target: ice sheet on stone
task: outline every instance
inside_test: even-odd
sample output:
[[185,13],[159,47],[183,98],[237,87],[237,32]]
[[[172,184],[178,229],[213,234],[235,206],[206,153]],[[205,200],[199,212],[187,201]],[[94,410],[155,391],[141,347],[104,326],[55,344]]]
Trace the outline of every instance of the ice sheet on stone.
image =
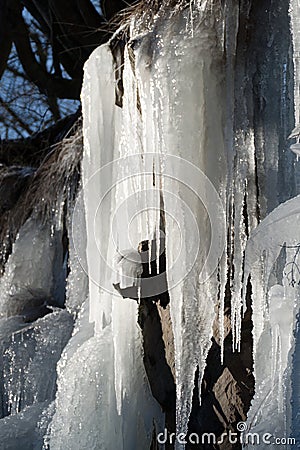
[[59,279],[58,273],[62,271],[62,252],[60,243],[61,237],[61,231],[57,230],[52,235],[51,230],[52,223],[43,226],[39,221],[33,218],[29,218],[19,231],[17,238],[13,246],[12,252],[6,264],[5,273],[0,281],[0,311],[2,316],[8,316],[22,314],[26,309],[40,306],[45,303],[56,304],[62,306],[64,295],[64,286],[58,286],[57,282]]
[[[300,45],[300,17],[299,19],[300,7],[298,0],[290,0],[290,9],[291,21],[293,37],[293,46],[294,74],[294,96],[295,116],[295,120],[296,126],[299,126],[300,118],[300,61],[299,57]],[[299,135],[299,133],[296,134]]]
[[25,407],[35,403],[43,402],[54,398],[56,387],[56,365],[61,355],[62,351],[72,332],[73,326],[73,321],[70,315],[65,311],[58,311],[47,315],[31,324],[22,324],[8,336],[2,344],[3,350],[3,356],[1,362],[1,370],[3,375],[2,384],[2,395],[3,415],[16,414],[23,410]]
[[256,386],[255,395],[248,416],[248,422],[251,432],[268,432],[276,436],[288,437],[296,431],[292,423],[291,403],[298,400],[297,385],[292,384],[293,361],[297,356],[292,356],[296,349],[295,340],[296,318],[299,311],[299,296],[298,279],[291,280],[291,264],[299,264],[294,260],[300,240],[298,226],[300,215],[300,198],[299,196],[281,205],[268,215],[252,234],[246,248],[245,265],[246,279],[250,274],[252,282],[253,290],[252,294],[254,353],[254,371]]
[[23,411],[16,415],[12,415],[0,420],[0,439],[3,450],[15,450],[21,447],[24,450],[40,450],[43,445],[43,436],[46,430],[45,428],[47,420],[44,416],[44,412],[50,403],[46,401],[42,403],[36,403],[33,405],[26,407]]

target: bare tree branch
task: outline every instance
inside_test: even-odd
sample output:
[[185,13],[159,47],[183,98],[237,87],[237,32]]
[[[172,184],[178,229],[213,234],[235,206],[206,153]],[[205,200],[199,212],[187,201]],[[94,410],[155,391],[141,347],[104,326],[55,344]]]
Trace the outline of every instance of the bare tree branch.
[[7,14],[7,2],[10,0],[0,0],[0,80],[6,68],[8,58],[11,51],[12,43],[12,38],[9,26]]
[[7,102],[3,101],[3,100],[0,96],[0,104],[12,117],[15,121],[19,123],[24,130],[30,135],[32,134],[32,131],[28,125],[28,124],[25,123],[20,116],[16,114],[16,113]]
[[111,20],[115,15],[124,9],[136,2],[135,0],[116,0],[112,1],[110,0],[102,0],[101,3],[101,7],[107,20]]
[[[0,0],[0,75],[2,79],[0,109],[0,131],[2,137],[13,138],[45,128],[50,124],[71,113],[78,104],[80,94],[83,72],[83,65],[93,50],[98,46],[107,41],[115,30],[115,25],[111,19],[114,14],[133,3],[133,0],[102,0],[104,15],[98,12],[94,5],[92,0]],[[62,101],[58,99],[68,100],[73,101]]]
[[32,82],[35,83],[42,92],[47,95],[54,95],[58,98],[74,99],[78,99],[80,95],[81,79],[70,79],[58,78],[50,74],[37,62],[31,46],[27,27],[22,16],[22,9],[17,1],[18,0],[11,0],[9,7],[10,17],[10,21],[12,25],[13,34],[13,38],[19,58],[24,70]]
[[0,160],[2,164],[9,165],[26,165],[34,167],[38,167],[50,150],[52,145],[62,140],[69,131],[80,116],[80,109],[77,112],[60,120],[47,129],[35,134],[28,138],[9,140],[0,140]]
[[66,0],[63,2],[60,0],[23,0],[24,4],[36,19],[39,21],[42,16],[42,21],[45,32],[56,49],[56,53],[60,62],[71,77],[79,77],[82,71],[83,65],[93,49],[108,39],[109,35],[109,30],[103,17],[99,15],[90,0]]

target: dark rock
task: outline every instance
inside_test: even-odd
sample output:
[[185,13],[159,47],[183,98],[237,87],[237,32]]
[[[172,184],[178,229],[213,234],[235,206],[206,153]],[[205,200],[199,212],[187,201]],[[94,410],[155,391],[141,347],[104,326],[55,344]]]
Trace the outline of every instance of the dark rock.
[[42,304],[41,306],[34,308],[30,308],[23,311],[23,319],[25,323],[30,323],[35,321],[39,318],[41,318],[50,313],[52,313],[52,309],[48,308],[46,304]]
[[20,196],[26,189],[29,183],[32,178],[34,173],[34,169],[27,167],[7,167],[2,165],[0,168],[0,214],[2,214],[6,211],[10,210],[14,206],[18,200]]

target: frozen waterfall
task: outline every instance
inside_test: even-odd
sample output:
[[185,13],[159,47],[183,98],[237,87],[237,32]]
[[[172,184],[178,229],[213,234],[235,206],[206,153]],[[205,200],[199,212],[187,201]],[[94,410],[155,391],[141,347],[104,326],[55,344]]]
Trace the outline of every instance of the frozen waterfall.
[[[137,370],[136,365],[142,364],[141,353],[138,347],[133,361],[124,356],[126,347],[134,349],[138,340],[136,325],[137,311],[135,304],[122,304],[112,289],[114,272],[113,259],[118,249],[137,248],[140,242],[158,235],[161,201],[164,206],[167,259],[167,275],[175,344],[175,359],[177,394],[177,431],[187,433],[188,420],[191,409],[192,395],[196,368],[200,369],[200,383],[210,342],[218,288],[224,296],[224,252],[226,236],[224,211],[225,207],[226,165],[223,125],[225,99],[223,95],[224,77],[220,70],[222,55],[221,42],[213,23],[205,23],[206,12],[198,11],[196,17],[200,24],[192,30],[188,11],[179,14],[176,18],[165,19],[156,29],[139,36],[132,26],[130,41],[125,49],[123,75],[124,90],[122,110],[115,103],[114,59],[109,45],[99,48],[86,64],[83,97],[85,152],[83,163],[85,200],[88,228],[87,267],[90,277],[91,318],[99,335],[111,328],[111,341],[114,349],[116,398],[121,412],[124,391],[130,392],[130,379]],[[153,283],[159,283],[154,276]],[[213,243],[210,249],[211,236]]]
[[[260,127],[257,117],[250,123],[251,106],[246,95],[244,103],[229,106],[226,88],[233,94],[238,89],[248,91],[247,79],[232,75],[233,63],[238,53],[235,24],[230,22],[232,29],[226,31],[220,24],[221,10],[215,9],[213,15],[208,5],[168,16],[166,11],[155,19],[154,25],[147,30],[138,22],[130,25],[130,38],[125,48],[123,62],[117,58],[109,45],[99,48],[92,56],[86,66],[83,92],[85,149],[84,164],[84,190],[88,231],[87,270],[90,276],[90,318],[100,336],[108,327],[112,329],[111,341],[114,345],[115,361],[121,372],[114,375],[118,412],[122,410],[122,393],[134,369],[124,361],[124,343],[131,347],[137,336],[128,331],[129,323],[135,324],[137,311],[134,304],[123,307],[111,288],[115,274],[113,259],[118,249],[137,248],[140,241],[157,236],[160,225],[158,212],[163,204],[166,240],[167,277],[174,337],[177,398],[177,433],[187,433],[196,369],[198,369],[200,386],[211,341],[215,307],[219,307],[221,346],[224,335],[223,321],[225,286],[229,276],[231,280],[231,313],[234,349],[240,349],[240,337],[248,277],[251,273],[254,329],[254,371],[259,385],[249,416],[249,423],[253,424],[256,406],[266,394],[262,385],[274,382],[275,371],[280,395],[277,407],[283,412],[277,426],[260,418],[261,430],[289,434],[291,413],[282,409],[284,402],[288,403],[289,388],[283,381],[291,367],[291,355],[296,311],[295,305],[296,293],[282,271],[273,287],[261,273],[270,274],[276,259],[266,260],[259,255],[257,266],[250,247],[263,241],[267,253],[273,254],[278,245],[294,246],[297,239],[269,244],[254,233],[247,247],[248,236],[285,195],[276,191],[280,177],[292,180],[288,167],[278,167],[278,159],[284,157],[292,172],[292,155],[285,157],[287,135],[293,123],[284,116],[282,124],[272,131],[263,121]],[[260,357],[267,345],[262,336],[270,329],[274,334],[267,352],[275,366],[269,380],[261,366],[268,363]],[[283,62],[280,117],[287,114],[286,62]],[[122,63],[122,109],[115,103],[120,80],[114,81]],[[266,86],[260,95],[267,99],[274,94]],[[227,72],[222,70],[224,51],[228,58]],[[275,314],[280,307],[284,313],[283,323]],[[269,303],[273,305],[269,317],[264,313]],[[263,411],[274,408],[267,400]],[[251,60],[240,61],[240,65],[254,64]],[[226,265],[233,256],[231,268]],[[287,218],[286,233],[290,233]],[[290,250],[285,257],[292,257]],[[226,14],[222,20],[230,20]],[[266,180],[264,173],[270,174]]]
[[[164,5],[154,14],[137,10],[106,44],[96,49],[85,65],[82,99],[84,149],[81,164],[81,179],[75,204],[59,199],[50,220],[42,222],[34,212],[20,228],[0,281],[0,334],[3,338],[0,438],[6,433],[9,442],[5,449],[16,449],[17,434],[24,440],[24,449],[76,450],[83,449],[124,450],[157,448],[156,436],[168,426],[167,413],[157,399],[147,369],[141,318],[143,301],[155,306],[167,362],[176,386],[175,434],[186,436],[190,431],[190,419],[196,403],[201,410],[201,390],[212,342],[218,347],[220,373],[226,367],[229,341],[232,355],[241,351],[243,322],[247,308],[251,310],[252,339],[248,352],[254,363],[248,371],[254,374],[255,386],[250,408],[240,431],[282,438],[296,438],[300,443],[299,428],[299,267],[300,171],[288,137],[299,121],[299,6],[297,1],[285,2],[280,7],[272,3],[267,15],[265,2],[255,6],[250,2],[199,0],[171,9]],[[238,421],[226,422],[215,401],[214,407],[225,430],[236,429]],[[136,288],[137,297],[120,296],[129,287]],[[61,242],[68,236],[68,253],[63,255]],[[148,242],[147,261],[143,260],[141,247]],[[157,301],[167,291],[169,304]],[[184,449],[185,445],[177,440],[175,449]],[[280,448],[292,448],[287,442]],[[298,138],[297,127],[292,136]],[[147,278],[142,278],[146,266]]]

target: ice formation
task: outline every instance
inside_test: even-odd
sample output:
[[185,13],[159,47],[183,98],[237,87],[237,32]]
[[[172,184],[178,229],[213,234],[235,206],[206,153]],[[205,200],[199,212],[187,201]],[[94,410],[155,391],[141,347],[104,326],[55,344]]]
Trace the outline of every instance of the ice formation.
[[[222,105],[225,101],[222,94],[223,74],[218,71],[222,56],[216,30],[204,22],[204,12],[199,11],[199,26],[192,31],[189,22],[189,12],[185,11],[161,26],[141,36],[137,35],[133,26],[131,39],[125,51],[123,76],[124,92],[122,109],[115,105],[114,62],[109,45],[102,47],[95,52],[86,66],[83,93],[85,152],[83,163],[85,202],[88,220],[88,269],[90,276],[91,318],[99,334],[111,321],[116,367],[122,367],[122,373],[114,374],[118,410],[127,381],[127,374],[136,370],[124,363],[124,342],[132,348],[136,339],[136,305],[120,306],[119,299],[112,295],[111,288],[113,280],[113,260],[115,253],[129,247],[137,249],[139,242],[158,235],[161,200],[164,204],[167,259],[167,273],[176,350],[177,416],[177,431],[186,433],[192,398],[192,387],[198,366],[201,380],[210,343],[215,302],[220,282],[222,295],[224,291],[224,268],[225,260],[222,256],[225,245],[223,204],[216,191],[222,196],[226,186],[225,156]],[[214,238],[213,256],[209,255],[211,234]],[[128,324],[124,329],[120,325],[125,319]],[[210,202],[215,204],[214,211],[210,211]],[[134,332],[130,338],[127,327]],[[130,61],[134,48],[134,62]],[[206,280],[214,271],[214,278]],[[194,45],[195,38],[201,45]],[[216,281],[219,272],[221,281]]]
[[297,316],[299,312],[299,261],[298,257],[300,237],[297,225],[300,218],[300,197],[298,196],[276,208],[255,230],[247,243],[245,261],[245,268],[246,278],[250,275],[252,279],[254,356],[254,372],[256,383],[255,395],[248,416],[249,431],[262,434],[268,432],[277,437],[290,437],[299,438],[297,419],[293,419],[292,404],[296,413],[299,400],[298,383],[295,378],[292,384],[293,359],[298,358],[296,351],[297,325]]
[[1,312],[0,327],[2,356],[1,361],[1,406],[0,435],[6,449],[15,449],[21,440],[23,448],[41,448],[43,444],[43,436],[46,432],[50,416],[43,414],[55,397],[57,375],[56,366],[61,356],[62,351],[70,338],[73,330],[73,317],[65,310],[58,309],[64,292],[64,286],[57,285],[57,280],[62,281],[57,275],[58,270],[62,271],[61,249],[58,243],[60,233],[58,228],[57,233],[47,225],[43,226],[37,219],[31,218],[21,228],[6,265],[6,270],[0,281],[1,289]]
[[[97,49],[86,64],[82,94],[84,147],[82,166],[82,191],[67,219],[71,239],[66,302],[66,310],[56,310],[27,327],[18,317],[39,298],[58,298],[64,277],[57,277],[55,232],[61,240],[60,227],[36,226],[32,217],[21,228],[1,281],[0,309],[3,317],[0,329],[9,338],[4,340],[5,356],[2,363],[5,375],[3,389],[12,415],[0,421],[0,436],[15,422],[25,440],[29,439],[21,425],[32,413],[32,430],[38,446],[43,434],[44,447],[57,450],[84,448],[149,449],[154,431],[159,432],[165,426],[163,413],[151,394],[143,362],[142,339],[137,323],[138,306],[136,302],[122,299],[113,286],[118,279],[125,288],[135,283],[141,272],[138,249],[142,241],[155,239],[157,253],[149,255],[149,264],[159,257],[162,232],[165,237],[168,287],[175,346],[175,369],[177,394],[176,433],[187,433],[196,372],[200,386],[211,341],[215,316],[219,316],[220,346],[223,351],[225,289],[230,292],[233,351],[239,351],[243,313],[246,308],[247,283],[250,278],[253,323],[255,394],[248,416],[249,430],[299,438],[299,381],[296,374],[299,366],[298,308],[297,249],[300,239],[296,224],[300,213],[300,197],[288,200],[296,194],[298,181],[294,182],[294,155],[289,150],[288,136],[299,120],[298,2],[291,1],[291,21],[293,26],[295,67],[295,110],[291,114],[289,41],[279,45],[275,32],[279,12],[269,16],[267,38],[260,43],[261,53],[257,49],[257,35],[246,40],[238,20],[249,18],[259,28],[261,11],[238,7],[236,2],[228,0],[222,5],[213,1],[191,2],[190,8],[178,8],[175,12],[164,8],[147,23],[134,19],[120,30],[128,35],[123,57],[115,43],[123,33],[118,32],[111,42]],[[152,274],[154,294],[159,293],[159,273]],[[42,354],[49,354],[48,365],[39,364]],[[41,374],[49,372],[49,381],[41,383]],[[263,78],[274,72],[274,85]],[[120,255],[126,255],[126,267],[120,266]],[[55,400],[56,364],[60,357],[57,369],[57,392]],[[26,254],[30,261],[24,265],[21,256]],[[31,385],[25,377],[32,373]],[[291,149],[298,152],[295,142]]]
[[63,304],[64,294],[64,273],[61,269],[62,263],[62,250],[59,243],[61,239],[61,229],[56,229],[55,234],[50,224],[43,225],[38,221],[33,218],[29,218],[19,231],[19,235],[15,243],[11,254],[7,263],[7,267],[4,275],[1,280],[0,309],[0,314],[7,317],[24,313],[28,309],[40,306],[47,301],[51,303],[51,299],[56,298],[58,304]]
[[[267,127],[271,112],[268,104],[264,118],[251,117],[252,106],[247,96],[242,104],[233,105],[227,94],[249,89],[247,78],[232,73],[238,48],[235,14],[222,16],[222,11],[215,8],[212,16],[209,5],[191,11],[186,10],[170,17],[163,11],[163,18],[158,16],[147,31],[137,23],[131,24],[129,41],[124,53],[122,109],[115,105],[114,60],[109,44],[98,49],[87,64],[83,94],[85,125],[84,187],[88,234],[87,269],[90,275],[91,318],[98,333],[112,322],[112,327],[121,318],[110,288],[114,274],[113,259],[118,249],[137,248],[140,241],[157,235],[159,217],[157,213],[162,203],[165,214],[167,273],[174,335],[177,396],[177,432],[187,432],[196,368],[201,382],[211,338],[215,307],[219,302],[220,332],[222,346],[225,285],[229,276],[231,291],[233,350],[239,350],[242,318],[246,306],[245,293],[249,272],[245,270],[250,259],[252,238],[246,250],[247,240],[262,218],[293,192],[292,169],[292,156],[286,156],[288,134],[294,124],[288,118],[287,62],[282,59],[282,79],[279,89],[282,123],[274,125],[274,131]],[[282,337],[280,359],[282,371],[277,373],[281,382],[292,345],[293,324],[285,330],[290,338],[283,338],[286,323],[281,323],[276,315],[280,295],[292,297],[295,293],[281,274],[277,283],[267,289],[268,281],[261,279],[261,272],[271,270],[260,257],[260,263],[252,268],[255,359],[259,356],[259,336],[270,327],[279,330],[273,339],[277,341]],[[124,374],[115,377],[116,395],[120,411],[121,387],[128,368],[124,368]],[[258,102],[268,101],[275,93],[266,86],[261,86]],[[215,267],[206,267],[211,241],[214,245]],[[210,180],[214,189],[198,175],[198,185],[193,185],[194,167]],[[270,319],[263,316],[268,299],[275,305]],[[215,190],[218,194],[213,220],[209,209]],[[120,338],[114,347],[116,361],[121,361]],[[227,58],[227,71],[221,71],[224,48]],[[281,176],[290,181],[289,193],[284,183],[280,193]],[[296,313],[290,304],[287,308],[286,321]],[[255,373],[259,380],[261,367],[259,360],[255,362]],[[232,264],[229,269],[223,252],[225,246]],[[228,236],[222,231],[225,211]],[[257,393],[250,415],[255,409],[255,401],[262,401]],[[224,33],[222,19],[231,30]],[[282,159],[291,167],[278,167]],[[255,64],[247,58],[239,64]],[[269,59],[265,64],[270,68],[274,62]],[[135,320],[135,313],[127,319]],[[266,251],[275,251],[267,246]]]

